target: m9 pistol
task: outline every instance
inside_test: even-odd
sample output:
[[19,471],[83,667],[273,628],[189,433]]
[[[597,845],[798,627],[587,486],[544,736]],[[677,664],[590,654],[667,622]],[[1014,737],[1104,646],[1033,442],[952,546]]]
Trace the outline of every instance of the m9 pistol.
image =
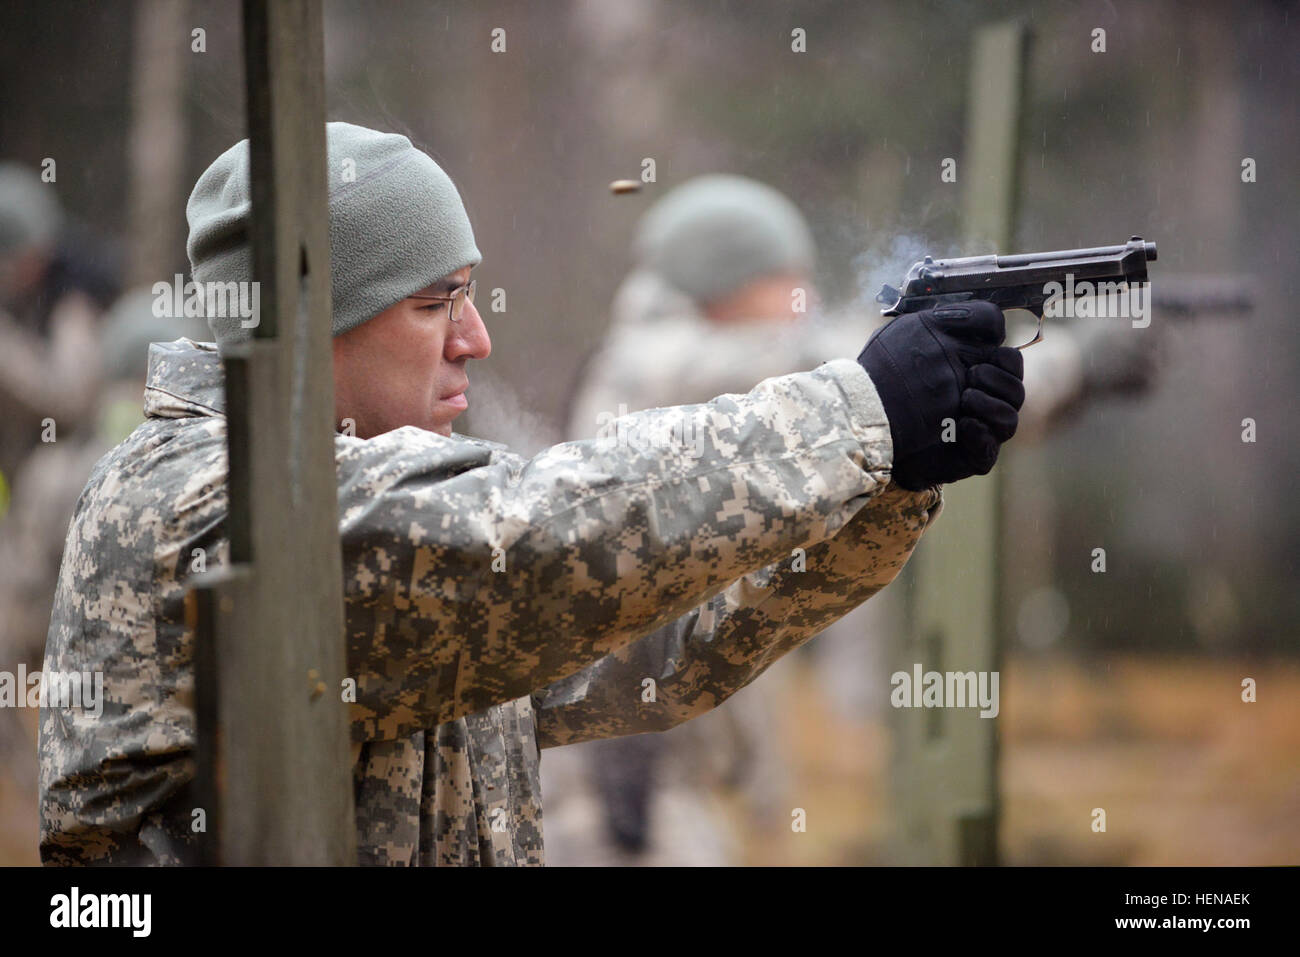
[[1003,310],[1023,309],[1034,314],[1038,322],[1035,339],[1014,348],[1022,349],[1041,341],[1045,303],[1068,286],[1072,289],[1085,282],[1104,295],[1106,283],[1112,291],[1122,284],[1147,282],[1147,263],[1157,259],[1156,244],[1135,236],[1123,245],[1002,256],[990,255],[936,260],[929,256],[911,266],[900,290],[885,284],[875,299],[884,305],[882,316],[893,317],[938,307],[944,304],[979,299],[989,301]]

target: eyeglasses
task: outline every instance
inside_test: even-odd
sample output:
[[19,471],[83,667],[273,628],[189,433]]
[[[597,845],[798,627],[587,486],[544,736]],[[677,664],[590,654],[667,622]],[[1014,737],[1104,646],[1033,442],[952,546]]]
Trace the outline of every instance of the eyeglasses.
[[434,295],[412,295],[407,298],[440,301],[450,303],[449,310],[450,317],[453,322],[457,322],[462,318],[466,302],[472,303],[475,297],[476,287],[476,280],[471,280],[468,284],[459,287],[446,296]]

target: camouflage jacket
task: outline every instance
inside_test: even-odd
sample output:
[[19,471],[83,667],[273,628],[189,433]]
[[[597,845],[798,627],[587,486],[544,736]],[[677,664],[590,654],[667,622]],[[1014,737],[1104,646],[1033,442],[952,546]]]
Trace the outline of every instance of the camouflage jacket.
[[[584,740],[665,729],[716,706],[781,656],[890,582],[941,505],[939,489],[914,494],[889,485],[890,431],[872,383],[855,362],[841,359],[810,372],[766,380],[747,394],[627,416],[614,439],[561,444],[527,461],[494,443],[403,428],[368,440],[339,435],[336,443],[348,666],[358,685],[351,710],[359,862],[365,864],[542,864],[540,748]],[[41,714],[41,850],[44,863],[186,863],[195,859],[191,822],[194,737],[192,641],[184,626],[183,602],[193,549],[204,548],[211,568],[228,560],[222,370],[214,346],[181,341],[151,347],[145,423],[97,464],[70,524],[46,648],[45,670],[103,672],[102,712],[48,707]]]

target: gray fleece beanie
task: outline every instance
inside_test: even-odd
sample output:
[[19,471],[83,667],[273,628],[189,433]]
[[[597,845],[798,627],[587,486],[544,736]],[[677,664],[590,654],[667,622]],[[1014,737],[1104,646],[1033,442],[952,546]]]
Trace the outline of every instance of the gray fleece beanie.
[[672,190],[646,213],[633,246],[637,260],[698,302],[707,304],[722,298],[761,276],[783,272],[811,272],[815,257],[813,238],[804,217],[789,199],[771,187],[746,177],[717,174],[698,177]]
[[[382,133],[348,123],[327,123],[328,180],[333,318],[332,333],[335,337],[363,323],[413,293],[462,268],[477,265],[481,259],[462,200],[450,178],[428,155],[414,147],[406,136]],[[251,282],[251,255],[247,232],[250,207],[248,140],[243,140],[222,154],[200,177],[186,206],[190,232],[186,248],[195,282]],[[251,337],[253,330],[242,328],[240,315],[207,318],[219,347]]]

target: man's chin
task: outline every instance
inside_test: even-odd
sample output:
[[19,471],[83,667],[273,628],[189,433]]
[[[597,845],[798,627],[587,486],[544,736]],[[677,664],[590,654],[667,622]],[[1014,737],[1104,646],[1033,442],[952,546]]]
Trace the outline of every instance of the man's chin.
[[458,411],[449,415],[445,412],[440,415],[434,417],[431,431],[448,438],[453,433],[453,422],[461,413]]

